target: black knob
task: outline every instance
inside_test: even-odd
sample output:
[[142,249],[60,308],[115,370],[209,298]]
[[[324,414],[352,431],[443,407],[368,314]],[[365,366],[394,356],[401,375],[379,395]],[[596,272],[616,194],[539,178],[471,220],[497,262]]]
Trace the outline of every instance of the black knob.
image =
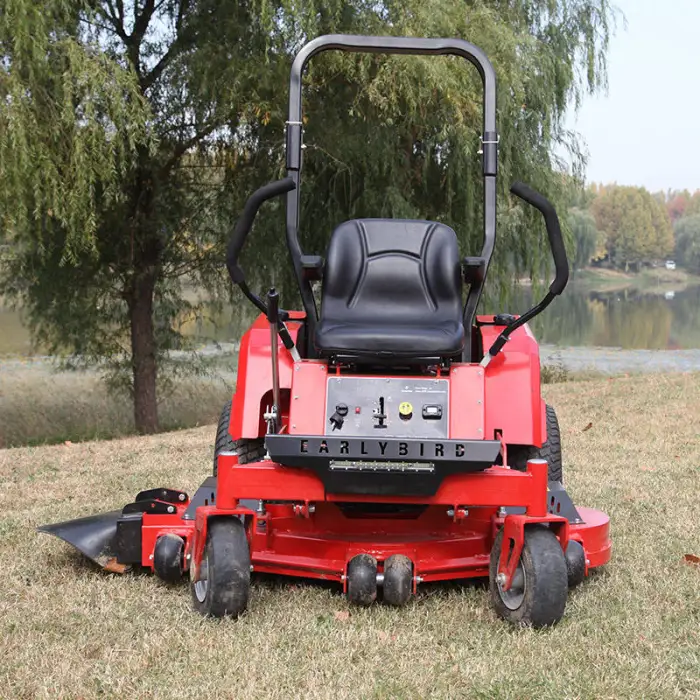
[[332,425],[334,430],[338,430],[342,428],[344,421],[344,419],[337,411],[330,417],[329,421]]

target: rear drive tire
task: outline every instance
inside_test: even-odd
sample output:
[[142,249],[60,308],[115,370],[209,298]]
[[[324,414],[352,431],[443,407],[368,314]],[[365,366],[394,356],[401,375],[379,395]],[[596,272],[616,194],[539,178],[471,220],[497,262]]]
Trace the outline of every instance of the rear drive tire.
[[250,553],[244,526],[237,517],[220,517],[209,521],[207,531],[207,538],[200,568],[198,580],[191,580],[190,585],[194,609],[206,616],[217,617],[231,616],[237,617],[244,612],[248,604],[250,587]]
[[561,439],[560,430],[554,406],[546,405],[546,427],[547,439],[540,448],[532,446],[516,445],[508,445],[508,459],[510,467],[521,471],[526,471],[528,459],[545,459],[548,464],[548,480],[563,483],[563,473]]
[[508,591],[504,591],[497,579],[499,558],[503,541],[503,530],[498,533],[491,552],[489,578],[489,585],[493,605],[497,614],[502,618],[515,625],[521,626],[544,627],[556,624],[563,616],[568,594],[567,566],[564,554],[558,540],[552,531],[540,524],[526,527],[524,544],[512,586]]
[[213,468],[213,475],[216,476],[218,469],[218,455],[224,452],[231,452],[238,455],[238,462],[242,464],[259,461],[263,460],[265,453],[264,440],[259,438],[257,439],[248,439],[244,438],[237,440],[232,439],[229,432],[229,426],[231,418],[232,402],[229,401],[224,404],[221,414],[217,429],[214,451]]

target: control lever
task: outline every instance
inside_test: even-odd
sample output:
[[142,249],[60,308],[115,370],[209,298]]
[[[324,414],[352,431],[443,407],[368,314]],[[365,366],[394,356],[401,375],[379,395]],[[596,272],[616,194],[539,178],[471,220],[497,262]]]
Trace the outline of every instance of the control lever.
[[555,277],[544,299],[516,319],[510,322],[493,343],[481,360],[480,365],[485,368],[500,351],[508,340],[512,333],[544,310],[564,289],[568,281],[569,269],[564,242],[557,214],[555,208],[544,196],[520,182],[515,182],[511,188],[511,192],[525,202],[537,209],[543,216],[555,265]]
[[272,287],[267,294],[267,310],[266,314],[270,327],[273,394],[273,405],[264,415],[268,428],[268,434],[277,434],[279,427],[280,388],[279,383],[278,346],[279,323],[279,293]]
[[289,352],[294,362],[300,362],[301,358],[293,340],[284,322],[280,320],[279,322],[278,333],[285,347]]
[[388,427],[385,423],[387,416],[385,412],[385,402],[383,396],[379,398],[379,409],[374,409],[373,414],[374,412],[373,419],[377,422],[374,427],[376,429],[383,429]]

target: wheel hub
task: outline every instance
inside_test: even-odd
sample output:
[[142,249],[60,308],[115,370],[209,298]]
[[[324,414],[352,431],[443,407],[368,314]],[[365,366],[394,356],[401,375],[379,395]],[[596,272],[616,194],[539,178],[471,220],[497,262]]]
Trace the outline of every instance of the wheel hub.
[[208,560],[205,556],[200,564],[199,573],[199,578],[194,584],[194,591],[198,601],[202,604],[205,600],[208,592]]
[[501,581],[497,579],[497,586],[500,597],[506,607],[511,610],[516,610],[521,606],[524,599],[526,587],[526,580],[525,573],[520,562],[513,576],[511,587],[507,590],[504,590]]

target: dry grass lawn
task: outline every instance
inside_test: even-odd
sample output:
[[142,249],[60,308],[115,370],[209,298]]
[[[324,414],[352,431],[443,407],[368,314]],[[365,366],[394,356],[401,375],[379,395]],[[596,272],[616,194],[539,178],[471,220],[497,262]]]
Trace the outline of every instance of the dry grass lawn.
[[[133,402],[128,395],[111,393],[96,373],[54,372],[40,364],[38,368],[22,369],[0,360],[0,448],[58,443],[68,440],[72,442],[123,437],[135,433],[133,417]],[[178,381],[172,392],[162,392],[159,408],[160,423],[164,431],[204,425],[218,420],[222,404],[231,396],[231,382],[214,375],[206,378],[190,378]]]
[[34,533],[35,525],[119,507],[143,487],[165,485],[194,489],[209,470],[213,427],[146,438],[0,451],[0,555],[4,572],[0,609],[0,698],[376,698],[700,698],[700,567],[684,562],[685,553],[700,554],[699,480],[700,476],[700,376],[686,374],[566,383],[546,387],[547,399],[558,408],[563,433],[567,484],[576,501],[606,510],[612,518],[614,551],[612,563],[571,594],[564,621],[551,631],[513,630],[493,615],[486,590],[480,585],[422,587],[419,597],[403,609],[350,609],[337,589],[311,583],[268,579],[254,584],[250,612],[239,621],[207,621],[191,611],[187,586],[168,587],[149,576],[103,574],[58,540]]

